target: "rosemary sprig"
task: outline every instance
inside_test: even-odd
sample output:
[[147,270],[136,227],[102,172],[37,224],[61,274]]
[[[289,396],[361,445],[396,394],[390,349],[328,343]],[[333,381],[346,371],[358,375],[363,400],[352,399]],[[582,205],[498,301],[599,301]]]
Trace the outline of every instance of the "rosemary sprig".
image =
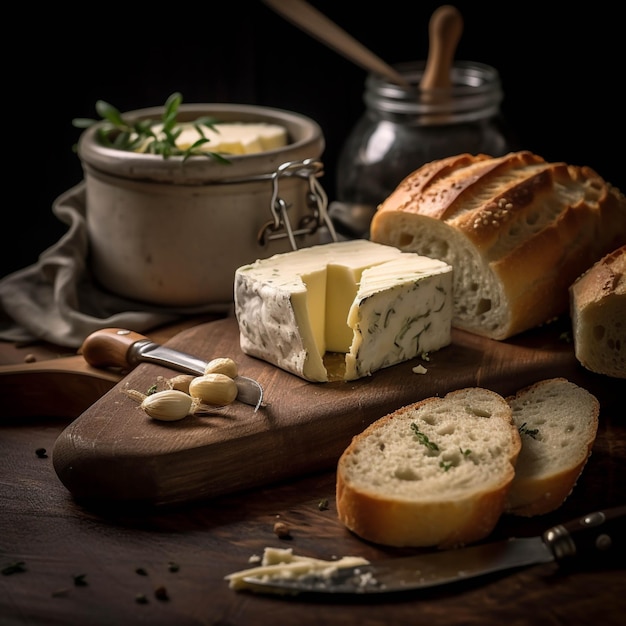
[[518,430],[520,434],[525,434],[535,439],[537,437],[539,430],[538,428],[532,429],[528,428],[527,423],[525,422],[520,426],[519,426]]
[[[200,148],[210,141],[204,134],[204,129],[208,128],[219,132],[215,127],[216,119],[206,116],[195,119],[192,124],[201,137],[190,146],[183,150],[175,144],[182,131],[177,119],[179,108],[182,102],[182,95],[176,91],[167,98],[161,120],[142,119],[131,122],[125,120],[117,108],[102,100],[96,101],[96,110],[102,119],[98,120],[87,118],[73,118],[72,123],[73,127],[85,129],[104,120],[104,124],[98,129],[97,138],[102,146],[125,151],[139,151],[159,155],[166,159],[173,156],[182,156],[185,161],[192,156],[205,156],[225,164],[231,163],[223,155]],[[158,134],[153,130],[158,123],[162,126]]]
[[424,445],[431,450],[437,451],[440,449],[436,443],[429,440],[428,436],[420,431],[418,426],[416,423],[412,422],[410,426],[414,433],[420,443]]

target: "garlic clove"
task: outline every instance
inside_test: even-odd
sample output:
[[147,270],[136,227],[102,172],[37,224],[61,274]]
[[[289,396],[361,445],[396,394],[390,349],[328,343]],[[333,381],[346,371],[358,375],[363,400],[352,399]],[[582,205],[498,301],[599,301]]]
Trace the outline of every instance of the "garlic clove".
[[171,378],[166,382],[168,390],[169,389],[179,390],[189,394],[189,387],[190,383],[196,376],[189,374],[182,374]]
[[204,373],[205,375],[215,373],[219,373],[224,374],[234,379],[238,374],[238,367],[235,361],[228,357],[220,357],[211,360],[206,366]]
[[211,373],[195,378],[190,382],[189,388],[189,392],[192,397],[197,398],[204,403],[217,406],[223,406],[231,403],[236,399],[238,392],[236,384],[232,378],[222,373]]
[[182,419],[191,413],[194,402],[193,398],[189,395],[182,391],[173,389],[168,389],[146,396],[141,403],[141,407],[151,418],[163,421],[176,421]]

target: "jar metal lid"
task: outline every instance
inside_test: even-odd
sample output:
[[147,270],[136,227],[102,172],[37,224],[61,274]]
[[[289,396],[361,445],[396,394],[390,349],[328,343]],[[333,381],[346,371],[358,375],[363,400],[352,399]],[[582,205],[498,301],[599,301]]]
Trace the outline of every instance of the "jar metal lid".
[[368,74],[365,85],[364,101],[368,107],[383,113],[416,116],[423,116],[419,123],[436,123],[429,120],[429,116],[453,116],[447,120],[455,123],[486,118],[498,113],[503,94],[499,73],[491,66],[477,62],[465,61],[455,61],[451,71],[452,86],[450,90],[431,90],[429,98],[425,98],[419,87],[426,65],[425,61],[416,61],[393,66],[409,81],[409,88],[394,84],[377,75]]

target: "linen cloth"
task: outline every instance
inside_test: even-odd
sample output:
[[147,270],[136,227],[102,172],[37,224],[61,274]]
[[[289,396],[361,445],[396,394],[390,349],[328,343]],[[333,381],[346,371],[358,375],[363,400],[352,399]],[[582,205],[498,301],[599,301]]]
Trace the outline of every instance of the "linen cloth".
[[97,284],[90,271],[88,262],[89,248],[86,224],[86,200],[85,181],[81,182],[55,199],[52,208],[54,215],[69,227],[58,242],[43,252],[35,264],[7,275],[0,282],[0,340],[19,342],[42,340],[64,347],[79,348],[87,335],[101,328],[120,327],[142,333],[161,325],[178,321],[187,316],[211,313],[226,314],[233,305],[227,303],[200,307],[167,308],[130,300],[112,293]]

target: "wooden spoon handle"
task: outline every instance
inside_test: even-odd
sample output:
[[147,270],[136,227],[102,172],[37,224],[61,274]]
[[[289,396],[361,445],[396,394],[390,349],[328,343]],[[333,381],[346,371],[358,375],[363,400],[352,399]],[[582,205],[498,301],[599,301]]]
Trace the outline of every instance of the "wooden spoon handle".
[[438,89],[448,89],[452,86],[451,77],[451,70],[457,46],[463,30],[463,20],[459,11],[453,5],[443,5],[434,12],[429,23],[429,50],[425,70],[420,85],[422,91]]
[[265,4],[298,27],[359,66],[368,71],[381,75],[389,81],[404,86],[409,86],[408,81],[396,70],[364,46],[336,24],[304,0],[264,0]]

